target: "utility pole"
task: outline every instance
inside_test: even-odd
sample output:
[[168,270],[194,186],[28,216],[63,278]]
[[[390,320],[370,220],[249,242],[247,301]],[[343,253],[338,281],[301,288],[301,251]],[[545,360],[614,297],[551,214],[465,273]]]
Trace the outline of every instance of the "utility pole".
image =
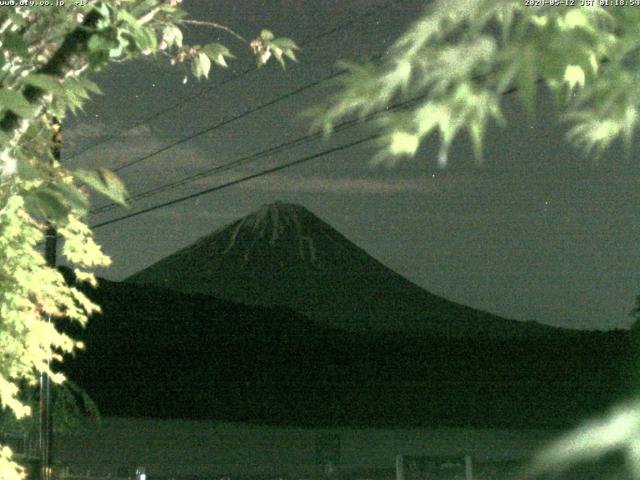
[[[52,476],[51,460],[52,440],[51,384],[50,376],[45,372],[41,372],[40,379],[39,420],[40,480],[51,480]],[[57,237],[57,231],[53,225],[47,224],[45,239],[45,260],[50,267],[56,267]],[[52,161],[59,162],[61,158],[61,146],[62,142],[61,129],[61,125],[58,119],[54,117],[52,122],[53,128],[52,150],[51,148]],[[48,322],[52,321],[51,316],[48,316]]]

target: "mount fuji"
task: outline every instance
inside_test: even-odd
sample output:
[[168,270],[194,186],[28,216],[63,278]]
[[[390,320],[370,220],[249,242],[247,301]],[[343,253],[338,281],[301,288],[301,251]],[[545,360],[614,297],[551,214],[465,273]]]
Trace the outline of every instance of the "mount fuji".
[[[86,350],[64,361],[65,373],[90,393],[105,416],[183,418],[314,426],[341,425],[392,426],[440,425],[529,428],[533,426],[568,426],[626,397],[635,376],[634,348],[638,340],[625,331],[602,332],[561,329],[530,322],[509,320],[446,300],[423,289],[383,265],[302,206],[278,203],[265,207],[218,230],[131,277],[127,283],[101,279],[98,288],[77,285],[103,309],[83,329],[70,324],[68,333],[86,343]],[[75,282],[72,271],[63,271],[69,282]]]
[[497,338],[509,338],[552,333],[558,329],[537,323],[506,319],[456,303],[426,291],[385,266],[303,206],[277,202],[268,205],[200,239],[194,243],[129,277],[126,281],[163,287],[186,293],[204,294],[243,304],[263,306],[285,306],[326,326],[359,333],[396,333],[400,334],[457,337],[487,336]]

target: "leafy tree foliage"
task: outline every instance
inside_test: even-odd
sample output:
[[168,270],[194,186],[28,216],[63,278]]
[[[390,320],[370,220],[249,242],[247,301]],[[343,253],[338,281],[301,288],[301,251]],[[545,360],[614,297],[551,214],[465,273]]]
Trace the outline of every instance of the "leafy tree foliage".
[[[53,384],[52,399],[52,425],[54,433],[62,433],[77,430],[80,426],[90,424],[100,424],[100,417],[98,407],[83,389],[68,378],[62,384]],[[0,432],[8,432],[14,434],[27,434],[32,438],[37,438],[39,431],[39,418],[34,415],[19,420],[8,410],[2,410],[0,414]],[[33,410],[37,407],[39,400],[37,393],[38,389],[21,388],[20,399]]]
[[[105,0],[92,2],[68,2],[48,7],[9,7],[0,9],[0,404],[19,420],[29,415],[31,409],[20,387],[35,385],[38,372],[47,372],[55,383],[63,383],[64,375],[51,370],[50,364],[83,345],[58,330],[50,319],[64,318],[82,324],[99,308],[77,289],[69,286],[58,271],[47,266],[40,249],[46,230],[52,225],[64,240],[62,254],[75,266],[77,279],[96,284],[89,268],[110,263],[94,240],[86,222],[88,203],[86,188],[91,188],[125,205],[126,193],[121,181],[107,169],[70,171],[58,162],[52,152],[59,140],[59,124],[68,111],[74,112],[99,89],[86,76],[108,66],[110,62],[128,60],[144,55],[167,57],[171,63],[189,70],[197,78],[207,78],[213,65],[224,67],[232,54],[223,44],[189,45],[184,44],[181,24],[197,23],[224,30],[246,43],[255,53],[260,66],[272,56],[284,65],[284,58],[295,60],[296,44],[289,39],[276,37],[266,29],[251,43],[227,27],[213,23],[189,19],[176,0]],[[16,480],[25,474],[11,459],[11,450],[0,446],[0,480]],[[74,390],[63,390],[62,400],[79,394]]]
[[[546,1],[544,6],[531,6],[538,3],[521,0],[433,0],[422,16],[396,41],[382,65],[343,63],[347,73],[341,77],[341,84],[330,100],[312,111],[316,127],[330,133],[334,125],[344,117],[357,116],[364,118],[374,111],[390,111],[380,116],[381,144],[378,160],[396,161],[400,158],[415,155],[421,143],[432,134],[438,134],[441,146],[437,161],[442,166],[446,165],[449,148],[459,133],[466,131],[471,138],[477,159],[481,159],[483,139],[487,124],[492,121],[505,125],[501,105],[505,92],[517,90],[526,110],[533,113],[538,86],[542,85],[550,91],[569,125],[568,139],[586,152],[600,153],[619,138],[629,147],[638,124],[640,111],[640,9],[637,2],[628,0],[597,0],[593,6],[571,6],[572,0]],[[615,409],[601,420],[590,422],[563,437],[540,454],[525,474],[534,475],[551,470],[560,470],[580,460],[597,458],[613,450],[623,450],[632,474],[640,478],[640,399]],[[400,111],[388,108],[399,104],[406,106]],[[632,314],[639,319],[639,302]]]
[[588,151],[601,152],[619,137],[629,144],[637,124],[640,105],[638,71],[640,8],[629,6],[614,6],[614,0],[607,0],[590,7],[570,7],[570,1],[560,0],[558,6],[527,6],[530,2],[511,0],[438,0],[431,3],[424,15],[395,42],[382,65],[345,63],[348,73],[341,77],[341,87],[330,100],[315,111],[315,126],[329,132],[339,119],[350,115],[365,116],[375,110],[381,110],[401,101],[409,101],[407,109],[383,115],[380,120],[383,131],[381,156],[391,160],[415,154],[421,142],[431,134],[438,133],[441,146],[437,163],[445,166],[450,145],[461,132],[466,131],[472,140],[477,158],[481,158],[483,137],[489,121],[505,124],[501,109],[502,95],[516,87],[525,107],[530,113],[534,109],[537,86],[542,83],[552,92],[559,106],[563,107],[565,120],[571,124],[568,139]]

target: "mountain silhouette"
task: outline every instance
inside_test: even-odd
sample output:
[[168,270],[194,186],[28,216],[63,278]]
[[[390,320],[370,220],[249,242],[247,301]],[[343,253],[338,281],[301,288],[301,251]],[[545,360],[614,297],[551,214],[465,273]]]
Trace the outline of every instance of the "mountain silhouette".
[[129,277],[126,281],[141,284],[150,284],[188,293],[200,293],[249,305],[283,305],[324,325],[353,332],[370,333],[392,332],[415,335],[435,335],[453,337],[487,336],[501,338],[551,334],[559,329],[534,322],[524,322],[506,319],[450,301],[426,291],[385,266],[307,209],[299,205],[276,202],[260,209],[200,239],[194,243]]
[[[370,335],[344,332],[321,325],[285,307],[246,306],[200,294],[188,294],[154,286],[146,286],[100,279],[97,290],[82,284],[81,288],[102,307],[102,313],[93,316],[85,328],[63,323],[64,330],[84,342],[87,348],[64,360],[60,368],[95,400],[104,416],[206,419],[293,425],[397,425],[445,425],[498,427],[565,426],[604,408],[621,395],[634,369],[627,332],[599,332],[563,331],[550,337],[510,339],[451,338],[381,334]],[[70,282],[74,276],[68,269],[64,272]]]

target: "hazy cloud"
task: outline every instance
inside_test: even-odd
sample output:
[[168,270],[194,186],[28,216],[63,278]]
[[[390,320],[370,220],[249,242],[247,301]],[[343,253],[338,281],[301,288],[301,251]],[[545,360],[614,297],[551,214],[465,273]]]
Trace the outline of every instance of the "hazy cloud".
[[99,120],[95,120],[88,123],[80,123],[70,128],[65,129],[64,133],[65,137],[65,141],[74,144],[82,140],[88,139],[97,140],[115,135],[118,135],[118,138],[137,137],[146,137],[152,135],[151,128],[147,125],[139,125],[133,128],[127,130],[119,131],[115,126],[107,124]]
[[[426,193],[434,190],[435,184],[431,178],[407,178],[387,179],[365,178],[337,178],[315,175],[294,175],[272,174],[251,180],[240,185],[243,190],[282,192],[311,193],[355,194],[372,195],[398,193]],[[242,174],[234,177],[227,175],[217,177],[221,183],[242,177]],[[210,185],[210,181],[203,180],[198,182],[201,186]]]

